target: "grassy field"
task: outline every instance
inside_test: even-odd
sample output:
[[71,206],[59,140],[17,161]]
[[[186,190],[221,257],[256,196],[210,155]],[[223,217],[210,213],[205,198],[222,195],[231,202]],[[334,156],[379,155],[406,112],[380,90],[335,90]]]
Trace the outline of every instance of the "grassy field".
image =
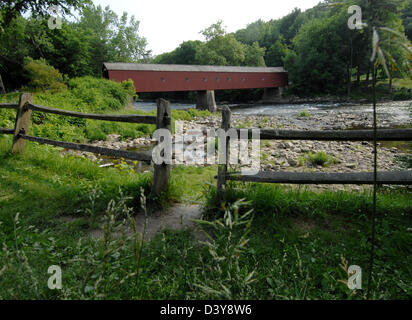
[[[141,242],[140,234],[113,236],[116,224],[129,223],[128,217],[134,213],[142,213],[140,188],[145,189],[147,208],[160,199],[150,199],[151,174],[133,174],[110,168],[100,169],[96,164],[80,158],[61,157],[57,149],[29,143],[26,154],[17,156],[10,154],[11,137],[1,137],[0,142],[0,242],[4,245],[0,254],[0,298],[25,299],[363,299],[366,291],[351,292],[345,285],[347,265],[361,265],[366,289],[370,241],[370,222],[371,198],[369,194],[336,192],[316,193],[307,190],[293,191],[278,186],[247,184],[231,184],[225,194],[225,205],[219,206],[216,202],[216,189],[210,185],[217,168],[176,167],[172,173],[171,192],[164,195],[164,202],[202,202],[205,209],[206,224],[203,229],[212,236],[205,244],[196,241],[191,230],[176,231],[166,230],[150,242]],[[408,192],[381,190],[379,195],[377,241],[372,297],[378,299],[410,299],[412,295],[411,279],[412,247],[412,198]],[[63,290],[53,291],[47,288],[47,268],[52,265],[61,266],[63,271]],[[99,240],[90,238],[89,231],[103,227],[105,237]],[[251,209],[249,216],[241,217]]]

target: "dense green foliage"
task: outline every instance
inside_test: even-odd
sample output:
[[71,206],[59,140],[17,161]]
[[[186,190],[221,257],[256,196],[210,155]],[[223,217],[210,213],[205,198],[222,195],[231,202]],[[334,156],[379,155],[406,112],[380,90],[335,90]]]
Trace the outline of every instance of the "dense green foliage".
[[29,11],[35,16],[39,15],[43,16],[47,14],[50,7],[53,6],[58,6],[62,10],[64,14],[70,14],[72,8],[81,8],[86,5],[92,2],[89,0],[17,0],[13,1],[7,0],[0,0],[0,31],[3,26],[7,26],[12,20],[18,16],[23,14]]
[[[34,94],[34,103],[48,107],[64,109],[72,111],[95,113],[136,113],[136,111],[125,109],[131,99],[135,93],[133,83],[129,81],[118,83],[104,79],[89,77],[71,78],[67,83],[67,89],[58,91],[54,91],[38,92]],[[88,140],[106,139],[107,134],[112,133],[120,134],[125,138],[134,138],[150,134],[155,129],[153,125],[118,123],[74,118],[37,112],[34,112],[32,116],[32,124],[30,130],[32,134],[42,137],[73,142],[84,142]],[[13,127],[16,115],[15,110],[0,109],[0,127]],[[13,93],[4,95],[0,98],[0,102],[12,102],[17,103],[19,98],[19,93]]]
[[63,90],[67,88],[63,81],[63,77],[60,72],[51,66],[43,59],[37,60],[27,57],[24,61],[24,67],[25,73],[29,80],[29,82],[25,89],[37,91],[38,90],[44,91],[48,90],[53,91],[59,91]]
[[178,48],[171,52],[162,54],[153,59],[153,63],[176,64],[220,65],[225,66],[265,66],[264,58],[265,50],[259,46],[257,42],[250,45],[241,43],[233,34],[227,34],[221,20],[202,31],[201,32],[206,40],[205,42],[197,41],[187,41],[182,43]]
[[406,6],[402,16],[404,28],[405,28],[405,33],[411,42],[412,40],[412,2],[411,0],[407,6]]
[[[370,57],[372,53],[372,27],[387,27],[411,38],[412,0],[347,0],[343,1],[327,0],[306,11],[296,9],[283,18],[266,22],[259,20],[234,33],[226,33],[222,20],[200,31],[206,41],[186,41],[173,51],[152,58],[146,48],[146,40],[139,35],[139,22],[125,13],[120,17],[108,7],[104,8],[90,4],[77,7],[79,14],[77,21],[63,20],[62,29],[49,30],[46,18],[38,18],[38,14],[28,17],[21,16],[33,2],[22,5],[0,34],[0,73],[7,89],[18,89],[27,82],[24,72],[24,58],[29,57],[35,60],[42,58],[64,75],[75,77],[90,75],[101,76],[102,63],[106,61],[127,62],[146,62],[170,64],[228,65],[251,66],[285,66],[289,72],[290,88],[288,92],[301,95],[334,93],[355,96],[370,85],[371,73]],[[389,32],[380,31],[380,47],[387,58],[388,72],[384,72],[383,64],[378,69],[378,78],[404,78],[409,76],[412,49],[407,42],[402,43]],[[354,4],[361,6],[363,20],[368,26],[361,30],[350,30],[346,24],[349,18],[348,7]],[[235,92],[222,92],[217,95],[218,100],[256,99],[262,92],[250,92],[246,94]],[[193,99],[191,95],[173,94],[176,99]],[[0,8],[0,16],[10,9],[3,1]],[[76,5],[76,1],[60,1],[68,7]],[[392,81],[388,81],[390,94],[398,94],[392,87]],[[43,12],[48,1],[42,1],[39,13]]]
[[[240,65],[261,66],[285,66],[289,73],[290,85],[289,92],[304,96],[315,94],[323,94],[332,93],[341,95],[346,94],[354,97],[370,85],[371,71],[370,58],[372,54],[372,27],[387,27],[398,33],[408,35],[410,27],[412,2],[408,0],[353,0],[343,1],[327,0],[311,9],[303,11],[296,9],[283,18],[266,22],[259,20],[232,34],[226,33],[221,20],[200,32],[205,36],[205,42],[195,41],[184,42],[172,52],[161,54],[153,59],[153,63],[180,64]],[[380,31],[380,46],[386,56],[391,78],[409,78],[412,50],[409,42],[396,40],[393,33]],[[355,3],[362,8],[362,21],[368,26],[361,30],[352,30],[347,27],[350,16],[347,9]],[[383,65],[378,68],[378,76],[383,79],[388,78]],[[400,94],[392,89],[392,81],[389,81],[389,93]],[[223,93],[222,99],[226,100],[230,94]]]
[[[245,43],[256,41],[266,49],[265,61],[268,66],[284,65],[289,72],[291,83],[291,91],[302,95],[328,93],[350,94],[353,86],[360,87],[362,78],[366,80],[366,87],[371,76],[371,66],[369,60],[372,53],[372,26],[390,28],[403,34],[404,28],[402,22],[407,26],[410,16],[410,8],[404,6],[411,1],[393,0],[370,1],[366,0],[346,1],[336,1],[330,0],[321,3],[313,8],[302,13],[298,8],[290,14],[278,20],[273,20],[266,22],[258,21],[235,33],[237,39]],[[404,77],[406,72],[410,69],[409,63],[411,51],[405,52],[405,44],[390,40],[391,35],[381,35],[381,43],[388,54],[392,65],[391,70],[393,77]],[[353,4],[358,4],[362,9],[362,21],[369,26],[361,30],[350,30],[346,24],[349,18],[348,7]],[[379,73],[383,78],[385,75],[380,68]]]
[[[125,13],[120,17],[108,7],[104,9],[90,4],[80,8],[78,21],[63,19],[62,29],[49,29],[47,18],[30,16],[26,18],[18,15],[9,22],[0,33],[0,70],[5,86],[8,90],[18,89],[27,82],[24,72],[24,58],[29,57],[35,60],[42,58],[46,60],[49,64],[71,78],[88,75],[101,77],[102,63],[107,61],[126,62],[136,62],[141,61],[149,54],[146,48],[146,40],[138,34],[139,28],[139,22]],[[0,12],[7,10],[1,5]]]

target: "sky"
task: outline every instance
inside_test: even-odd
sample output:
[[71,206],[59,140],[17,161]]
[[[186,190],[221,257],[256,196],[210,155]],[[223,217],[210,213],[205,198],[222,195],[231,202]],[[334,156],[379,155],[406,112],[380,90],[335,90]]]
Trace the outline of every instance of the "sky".
[[202,0],[147,0],[143,1],[133,0],[93,0],[94,5],[108,6],[120,16],[124,11],[133,16],[140,22],[140,36],[146,37],[148,44],[147,49],[152,50],[152,54],[156,55],[174,50],[184,41],[193,40],[205,40],[199,32],[217,21],[222,20],[227,32],[233,32],[246,27],[246,25],[260,19],[264,21],[281,18],[291,12],[295,7],[305,10],[317,4],[321,0]]

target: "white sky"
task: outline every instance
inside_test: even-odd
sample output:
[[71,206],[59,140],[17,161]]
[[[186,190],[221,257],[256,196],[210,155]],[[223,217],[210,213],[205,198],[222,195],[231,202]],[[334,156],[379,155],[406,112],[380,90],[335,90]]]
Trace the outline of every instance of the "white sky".
[[199,32],[219,20],[223,20],[227,32],[234,32],[259,19],[266,21],[283,17],[297,7],[303,10],[310,8],[317,4],[320,0],[208,0],[147,0],[143,1],[133,0],[93,0],[94,5],[108,6],[120,16],[125,10],[130,16],[134,15],[140,23],[140,35],[146,38],[148,42],[148,49],[152,50],[153,55],[171,51],[184,41],[191,40],[204,40]]

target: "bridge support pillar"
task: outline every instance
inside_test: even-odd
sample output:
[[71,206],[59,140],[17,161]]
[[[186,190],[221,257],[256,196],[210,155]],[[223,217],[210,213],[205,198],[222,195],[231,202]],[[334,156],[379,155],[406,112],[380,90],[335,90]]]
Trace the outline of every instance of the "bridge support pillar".
[[215,95],[213,90],[208,90],[206,91],[198,91],[197,94],[197,100],[196,109],[201,110],[207,110],[211,112],[216,112],[217,108],[215,100]]
[[283,87],[279,87],[277,88],[264,88],[264,93],[262,99],[262,101],[268,101],[268,102],[276,100],[282,97],[283,89]]

